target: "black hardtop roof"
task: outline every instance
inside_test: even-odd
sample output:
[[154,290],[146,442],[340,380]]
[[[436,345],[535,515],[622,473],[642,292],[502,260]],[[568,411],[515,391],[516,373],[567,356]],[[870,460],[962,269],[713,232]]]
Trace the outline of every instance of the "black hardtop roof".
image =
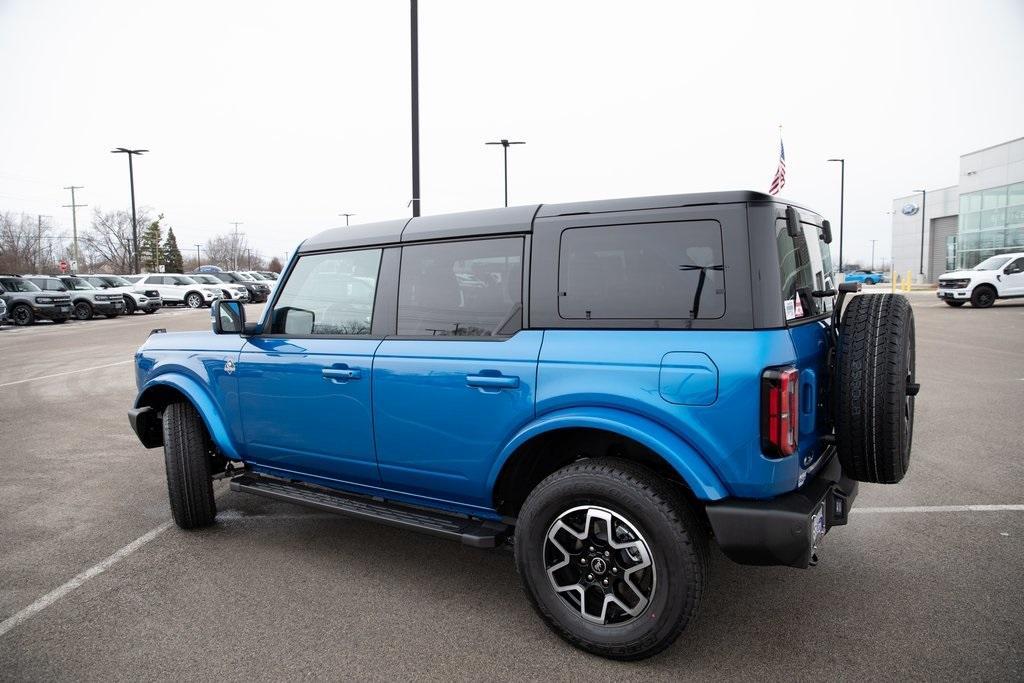
[[319,233],[303,242],[297,250],[302,253],[352,247],[404,243],[464,236],[480,236],[532,232],[533,219],[594,213],[603,213],[715,204],[756,203],[774,203],[796,205],[771,195],[754,191],[740,190],[596,200],[553,204],[528,205],[408,218],[332,228]]

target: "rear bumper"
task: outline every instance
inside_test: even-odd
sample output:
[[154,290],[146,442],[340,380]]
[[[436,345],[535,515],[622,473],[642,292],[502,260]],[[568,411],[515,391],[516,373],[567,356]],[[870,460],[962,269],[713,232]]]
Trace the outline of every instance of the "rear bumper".
[[811,564],[817,545],[831,527],[846,524],[849,512],[858,491],[858,484],[844,475],[837,457],[833,456],[814,478],[799,490],[768,500],[733,499],[707,504],[706,510],[715,538],[725,555],[738,563],[754,565],[779,565],[805,568]]

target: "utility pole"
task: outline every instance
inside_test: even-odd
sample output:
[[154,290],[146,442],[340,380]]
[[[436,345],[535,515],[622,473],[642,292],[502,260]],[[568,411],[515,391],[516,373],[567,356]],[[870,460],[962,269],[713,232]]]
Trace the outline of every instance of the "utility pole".
[[506,139],[500,139],[502,140],[491,142],[485,142],[485,145],[500,145],[503,147],[504,159],[504,206],[508,207],[508,166],[507,162],[508,158],[508,147],[511,145],[520,145],[526,143],[523,141],[510,141]]
[[71,191],[71,205],[62,205],[66,208],[72,208],[73,224],[73,242],[74,264],[73,273],[77,270],[79,258],[79,251],[77,233],[77,223],[76,216],[77,208],[88,206],[83,204],[76,204],[75,197],[75,189],[84,189],[84,186],[70,186],[63,188]]
[[251,271],[252,269],[252,263],[251,250],[252,249],[248,248],[246,249],[247,255],[247,270]]
[[201,261],[200,249],[201,245],[198,243],[194,243],[195,248],[196,246],[197,254],[197,270],[202,266]]
[[342,213],[338,215],[340,216],[344,216],[345,218],[346,223],[345,224],[347,228],[349,225],[349,219],[352,215],[353,216],[357,214],[349,213]]
[[871,271],[874,271],[875,255],[875,246],[878,240],[875,239],[870,240],[872,245],[871,268],[870,266]]
[[52,218],[52,216],[46,215],[37,215],[37,245],[36,256],[33,260],[33,270],[37,273],[41,272],[40,269],[40,263],[42,256],[42,251],[41,247],[42,241],[42,227],[41,222],[43,217]]
[[845,186],[845,158],[828,159],[829,162],[841,162],[841,178],[840,201],[840,216],[839,239],[839,272],[843,273],[843,229]]
[[238,256],[240,249],[240,244],[238,238],[238,226],[245,223],[239,222],[230,222],[234,227],[232,246],[233,270],[238,270]]
[[412,214],[414,218],[420,216],[421,207],[420,202],[419,136],[418,78],[418,0],[410,0],[411,40],[411,113],[412,135]]
[[920,263],[919,272],[922,276],[922,282],[924,279],[924,250],[925,230],[926,194],[927,196],[926,190],[916,190],[914,191],[922,193],[921,218],[920,258]]
[[[133,263],[134,273],[140,272],[138,242],[136,208],[134,188],[133,165],[133,156],[140,155],[149,151],[146,149],[127,149],[122,147],[111,151],[111,153],[122,153],[128,156],[129,164],[130,184],[132,215],[132,237]],[[77,257],[77,246],[76,248],[76,259]]]

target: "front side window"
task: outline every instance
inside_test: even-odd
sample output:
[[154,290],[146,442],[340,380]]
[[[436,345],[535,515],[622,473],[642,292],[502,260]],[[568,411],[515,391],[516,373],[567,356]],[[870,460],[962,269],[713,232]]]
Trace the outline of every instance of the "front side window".
[[370,335],[381,252],[380,248],[367,250],[305,255],[299,258],[283,288],[275,306],[271,321],[271,332],[275,334],[302,335]]
[[37,278],[30,281],[42,291],[67,291],[67,288],[61,280],[54,278]]
[[97,289],[91,284],[82,278],[74,277],[70,277],[62,279],[68,288],[74,291],[83,291]]
[[720,319],[725,313],[725,284],[721,225],[716,221],[706,220],[577,228],[565,229],[561,236],[559,260],[558,312],[561,318],[582,320],[619,319]]
[[522,326],[522,296],[523,238],[515,237],[408,246],[403,248],[400,275],[397,331],[399,335],[424,336],[494,337],[514,334]]

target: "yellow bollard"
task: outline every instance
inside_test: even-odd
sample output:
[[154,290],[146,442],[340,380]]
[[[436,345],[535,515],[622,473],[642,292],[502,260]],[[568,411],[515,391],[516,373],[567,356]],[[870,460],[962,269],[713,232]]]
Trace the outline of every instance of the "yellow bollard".
[[911,271],[909,269],[907,272],[901,288],[905,292],[911,292],[912,278],[913,276]]

